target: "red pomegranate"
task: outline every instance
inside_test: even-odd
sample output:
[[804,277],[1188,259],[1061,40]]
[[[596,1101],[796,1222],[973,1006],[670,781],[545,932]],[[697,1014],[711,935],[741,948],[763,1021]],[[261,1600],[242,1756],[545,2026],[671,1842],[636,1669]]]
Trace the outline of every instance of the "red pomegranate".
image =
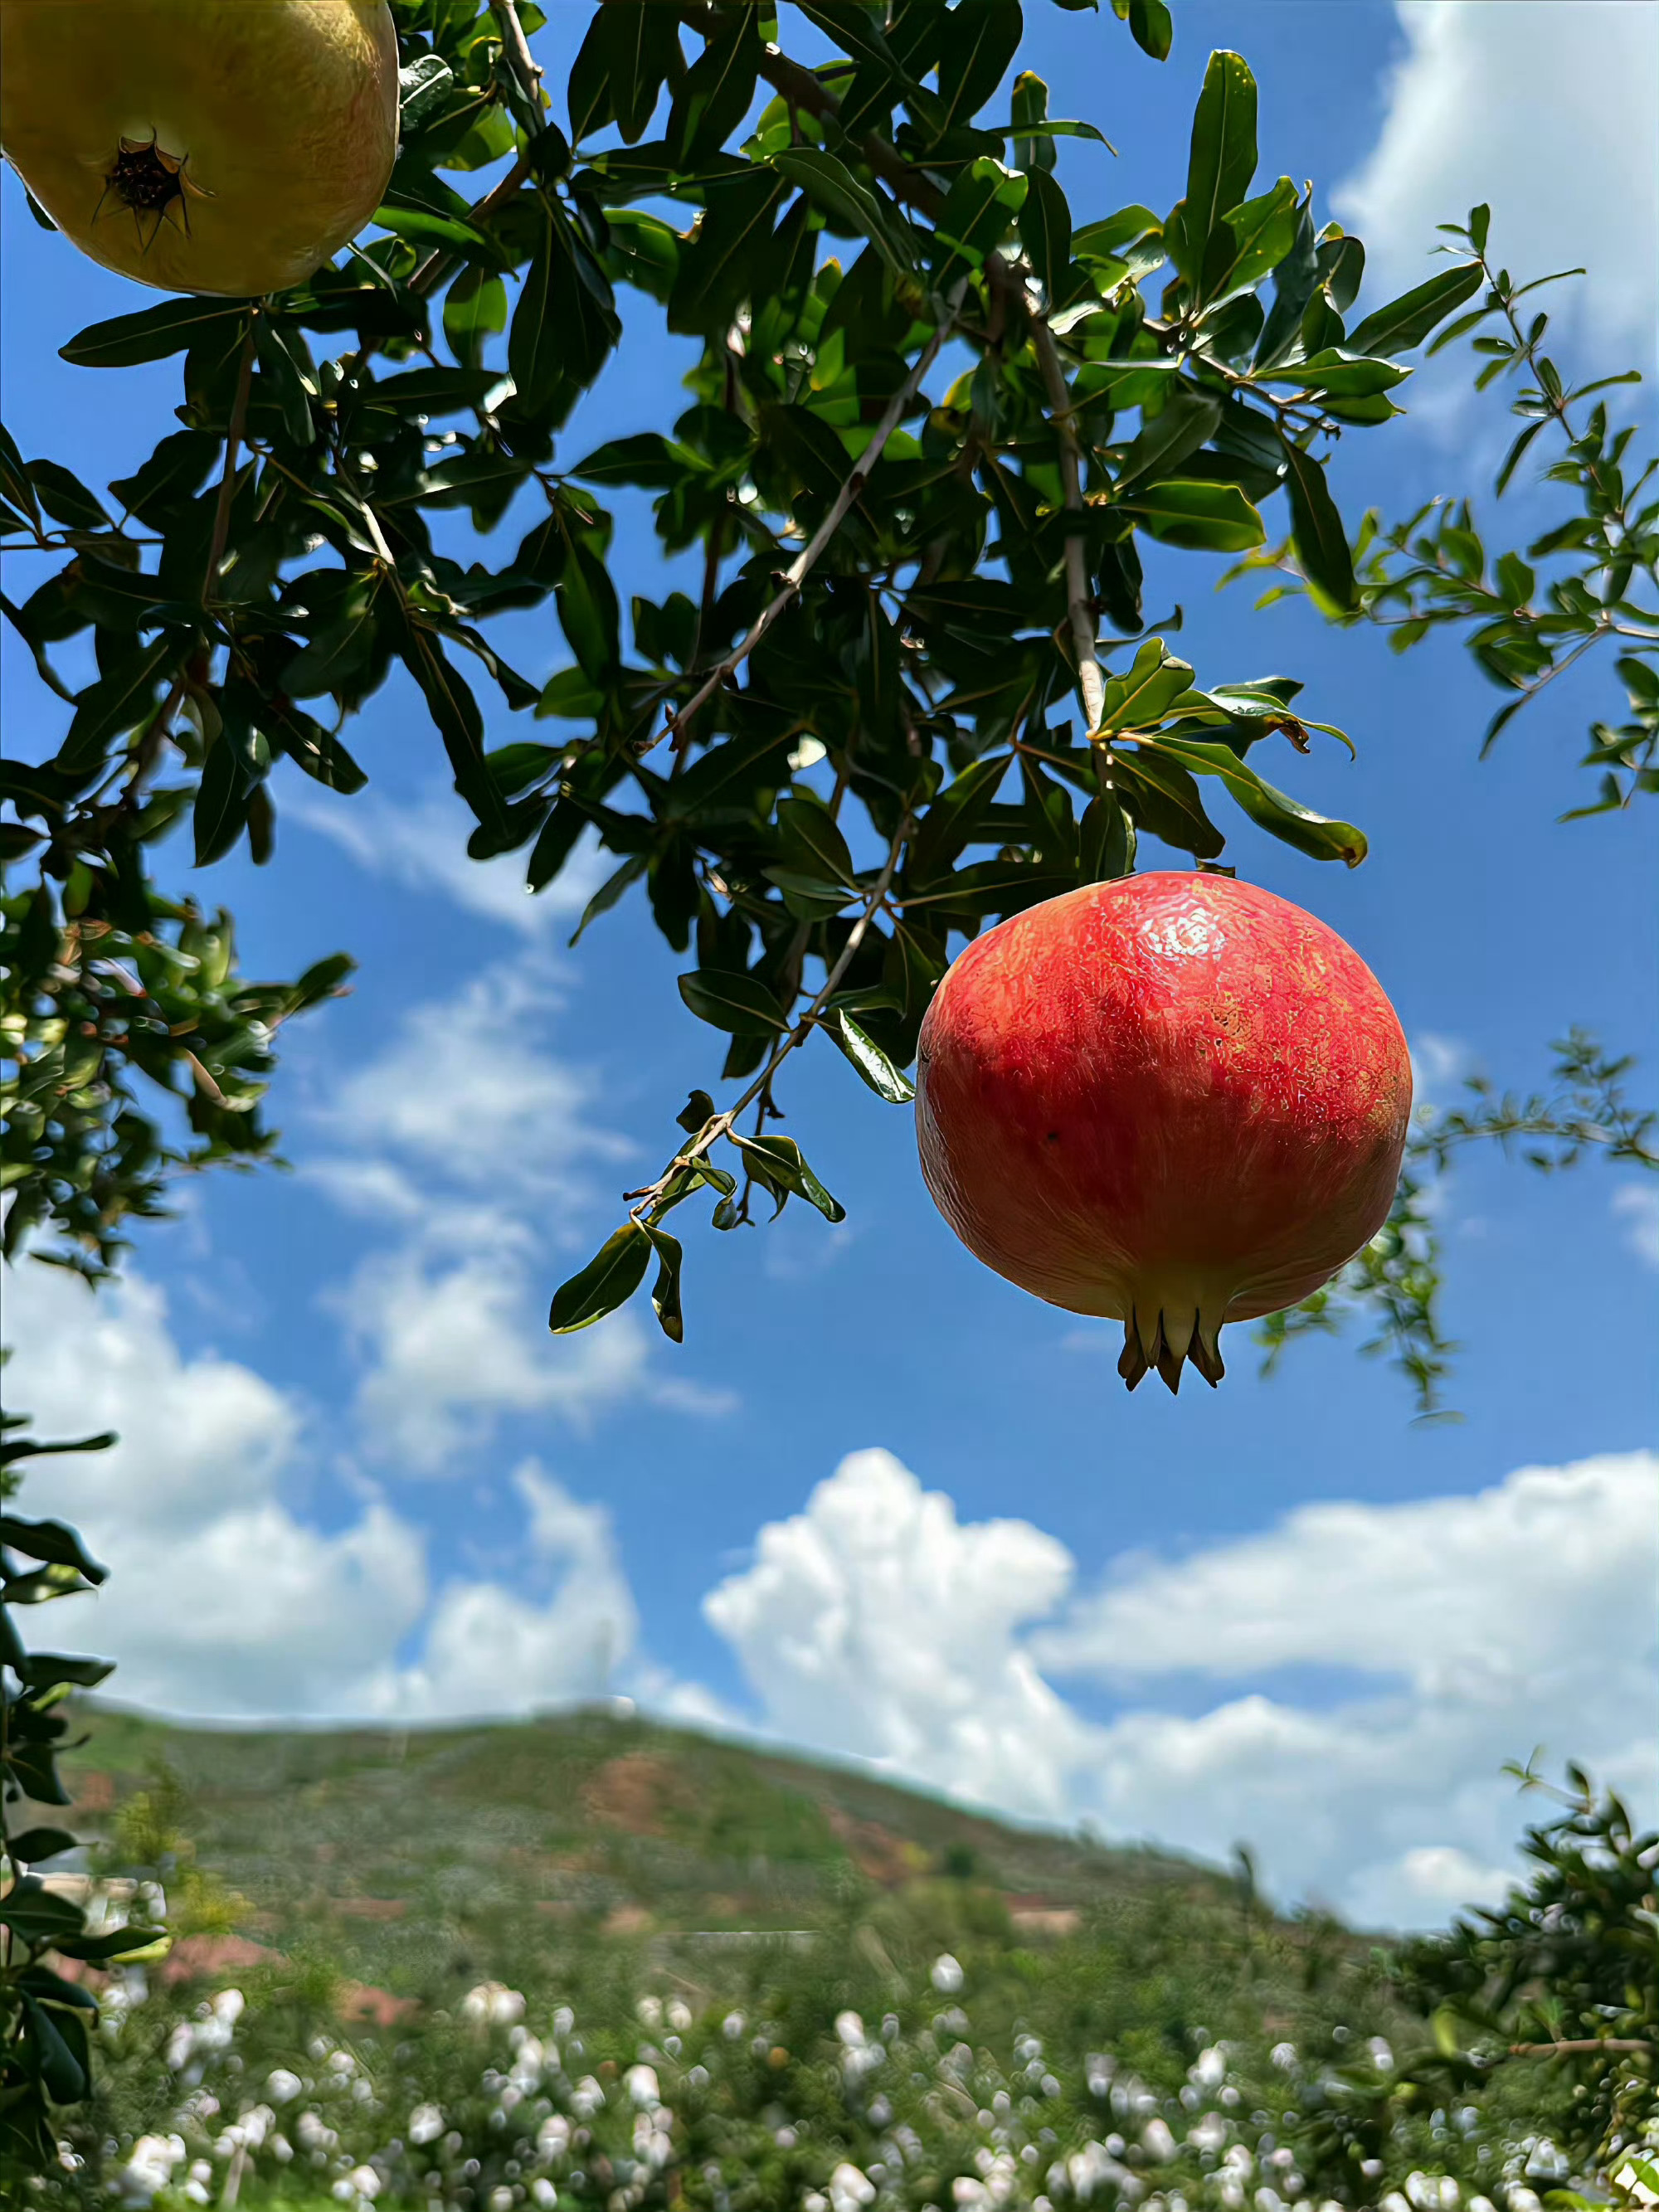
[[922,1171],[933,1198],[962,1240],[989,1267],[1052,1304],[1125,1322],[1120,1370],[1131,1390],[1153,1366],[1175,1392],[1186,1357],[1212,1387],[1222,1376],[1219,1327],[1293,1305],[1326,1282],[1384,1223],[1395,1188],[1412,1103],[1409,1058],[1398,1018],[1365,963],[1323,922],[1268,891],[1217,874],[1154,872],[1074,890],[1008,920],[969,945],[945,976],[921,1030],[917,1125]]

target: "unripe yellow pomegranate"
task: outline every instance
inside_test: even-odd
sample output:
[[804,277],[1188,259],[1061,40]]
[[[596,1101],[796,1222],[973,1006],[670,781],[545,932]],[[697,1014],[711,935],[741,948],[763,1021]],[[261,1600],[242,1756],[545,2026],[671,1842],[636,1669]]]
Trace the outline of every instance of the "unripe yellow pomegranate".
[[240,296],[264,295],[301,282],[362,228],[382,198],[397,149],[398,80],[396,33],[386,0],[0,0],[0,145],[41,206],[72,242],[100,264],[157,289]]

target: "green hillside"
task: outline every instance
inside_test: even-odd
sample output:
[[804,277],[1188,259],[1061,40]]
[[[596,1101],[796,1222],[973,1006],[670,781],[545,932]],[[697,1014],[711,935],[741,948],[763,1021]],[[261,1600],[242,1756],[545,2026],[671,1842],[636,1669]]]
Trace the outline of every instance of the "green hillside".
[[[853,1770],[813,1763],[600,1711],[428,1730],[234,1731],[181,1727],[103,1707],[88,1714],[87,1742],[64,1763],[83,1831],[101,1839],[96,1859],[107,1870],[148,1872],[142,1861],[147,1809],[187,1838],[195,1859],[246,1903],[231,1910],[237,1930],[283,1955],[327,1956],[349,1978],[424,2003],[442,2002],[458,1978],[556,1979],[580,1957],[669,1960],[694,1979],[727,1979],[745,1953],[776,1954],[779,1938],[852,1933],[854,1955],[878,1965],[882,1951],[963,1945],[993,1956],[1057,1955],[1099,1938],[1103,1917],[1139,1924],[1242,1926],[1237,1881],[1165,1853],[1010,1825]],[[1316,1941],[1310,1929],[1279,1931],[1304,1948]]]

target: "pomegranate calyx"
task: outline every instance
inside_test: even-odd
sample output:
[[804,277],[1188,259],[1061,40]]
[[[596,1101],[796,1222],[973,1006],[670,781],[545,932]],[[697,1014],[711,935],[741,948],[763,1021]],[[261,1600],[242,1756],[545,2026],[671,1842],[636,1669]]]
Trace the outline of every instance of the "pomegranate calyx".
[[1146,1374],[1155,1370],[1173,1395],[1178,1394],[1182,1367],[1187,1360],[1213,1389],[1226,1372],[1218,1346],[1219,1322],[1207,1322],[1200,1308],[1135,1300],[1125,1322],[1125,1340],[1116,1369],[1132,1393]]

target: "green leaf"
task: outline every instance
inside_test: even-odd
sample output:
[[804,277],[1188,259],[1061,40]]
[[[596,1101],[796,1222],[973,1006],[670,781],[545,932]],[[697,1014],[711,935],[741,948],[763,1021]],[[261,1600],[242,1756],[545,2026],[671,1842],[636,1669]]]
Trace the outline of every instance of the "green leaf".
[[1051,134],[1041,127],[1048,124],[1048,87],[1044,80],[1029,70],[1018,76],[1012,90],[1010,133],[1013,139],[1014,165],[1029,174],[1038,171],[1052,173],[1058,159]]
[[1029,191],[1029,179],[991,157],[981,156],[958,172],[937,219],[929,253],[936,287],[947,293],[964,271],[981,267],[988,255],[1002,241],[1017,218]]
[[1309,200],[1299,209],[1291,249],[1276,267],[1273,300],[1256,344],[1253,359],[1258,369],[1271,367],[1289,351],[1298,337],[1303,317],[1320,278],[1318,250]]
[[1410,368],[1384,359],[1362,355],[1351,346],[1322,349],[1301,362],[1264,374],[1263,382],[1297,384],[1335,398],[1359,398],[1373,397],[1393,388],[1413,373]]
[[641,137],[653,113],[665,75],[679,60],[677,13],[657,0],[606,0],[601,35],[612,112],[624,142],[631,146]]
[[[27,1521],[7,1514],[0,1516],[0,1546],[51,1565],[71,1567],[90,1584],[102,1584],[108,1571],[90,1559],[75,1530],[55,1520]],[[89,1448],[80,1444],[67,1449],[76,1449]]]
[[1305,577],[1328,610],[1339,614],[1352,611],[1357,599],[1351,554],[1340,513],[1330,493],[1322,466],[1310,454],[1281,434],[1281,443],[1287,464],[1286,488],[1291,510],[1293,544]]
[[192,816],[196,866],[206,866],[232,850],[247,824],[251,780],[237,747],[227,735],[222,735],[208,751],[196,795]]
[[61,358],[73,365],[96,368],[127,367],[158,360],[186,349],[202,337],[222,333],[233,340],[246,325],[247,302],[194,295],[167,301],[154,307],[88,326],[59,349]]
[[628,859],[594,893],[586,904],[569,942],[572,948],[578,943],[592,922],[615,906],[630,885],[646,872],[649,860],[645,854],[636,854]]
[[701,335],[723,329],[747,294],[757,249],[771,236],[773,214],[789,191],[788,180],[758,167],[746,175],[719,180],[707,187],[705,209],[690,243],[681,250],[678,267],[666,307],[669,330]]
[[1132,36],[1142,50],[1160,63],[1167,58],[1172,46],[1173,25],[1170,9],[1164,0],[1128,0],[1127,18]]
[[1126,504],[1140,517],[1148,533],[1161,541],[1182,547],[1221,552],[1245,551],[1265,542],[1266,531],[1259,513],[1237,485],[1215,481],[1178,479],[1151,485],[1133,494]]
[[1161,410],[1146,421],[1139,434],[1127,447],[1121,463],[1116,490],[1121,497],[1137,483],[1178,474],[1181,464],[1209,441],[1221,421],[1222,402],[1218,397],[1176,383]]
[[856,884],[856,874],[848,843],[829,807],[805,788],[798,788],[779,805],[775,818],[787,865],[799,873],[815,874],[830,884],[851,887]]
[[45,1888],[37,1878],[24,1876],[0,1900],[0,1926],[7,1927],[29,1943],[45,1942],[58,1935],[74,1936],[84,1927],[85,1916],[81,1907],[69,1899]]
[[1164,225],[1165,246],[1179,273],[1201,295],[1212,241],[1224,225],[1225,212],[1243,201],[1256,166],[1256,88],[1253,76],[1239,54],[1222,50],[1211,55],[1193,122],[1186,194]]
[[1035,167],[1027,170],[1029,187],[1024,203],[1018,211],[1018,228],[1021,243],[1052,304],[1058,304],[1064,295],[1071,266],[1072,230],[1070,210],[1065,193],[1056,180],[1045,168]]
[[1409,349],[1421,343],[1430,331],[1480,289],[1485,279],[1479,261],[1460,264],[1433,277],[1366,317],[1346,338],[1346,350],[1356,355],[1375,355]]
[[1495,489],[1500,495],[1506,489],[1521,461],[1533,441],[1551,418],[1547,416],[1540,416],[1524,427],[1512,444],[1497,476]]
[[40,503],[54,520],[69,528],[96,531],[109,527],[110,518],[100,501],[68,469],[52,460],[38,460],[28,465],[27,475],[39,498]]
[[422,118],[434,112],[454,80],[451,69],[440,55],[428,52],[398,71],[399,131],[404,138],[419,125]]
[[674,1236],[649,1222],[642,1225],[659,1261],[659,1271],[651,1293],[652,1304],[664,1334],[677,1344],[684,1341],[684,1322],[681,1299],[682,1244]]
[[696,1017],[732,1035],[770,1036],[784,1032],[788,1024],[773,990],[748,972],[702,969],[679,976],[678,989],[684,1003]]
[[612,1234],[592,1261],[556,1290],[550,1309],[549,1327],[554,1334],[570,1334],[592,1325],[625,1303],[639,1287],[652,1255],[653,1241],[641,1226],[631,1220]]
[[507,328],[507,306],[506,288],[500,276],[473,264],[463,270],[450,286],[445,296],[442,318],[446,339],[463,369],[479,366],[486,338]]
[[953,10],[939,54],[938,70],[939,110],[928,118],[935,141],[957,126],[966,124],[996,88],[1018,51],[1022,31],[1022,12],[1017,0],[972,0],[972,5]]
[[1192,684],[1192,665],[1170,654],[1162,639],[1151,639],[1140,644],[1128,672],[1108,678],[1104,690],[1100,732],[1109,735],[1126,729],[1152,727],[1159,722],[1170,707]]
[[456,790],[471,809],[481,826],[499,835],[507,829],[503,801],[483,769],[483,719],[471,690],[454,668],[430,633],[411,623],[403,659],[422,690],[451,764]]
[[1212,307],[1253,289],[1288,257],[1295,244],[1298,219],[1297,194],[1291,179],[1282,176],[1267,192],[1231,210],[1224,219],[1231,243],[1217,258],[1219,264],[1212,276],[1206,271],[1206,298]]
[[162,439],[147,460],[131,477],[112,482],[110,489],[126,508],[143,520],[160,526],[169,521],[188,501],[203,483],[220,449],[221,441],[207,433],[185,429]]
[[745,116],[754,94],[762,51],[757,10],[741,7],[722,20],[675,92],[666,132],[666,142],[676,160],[688,163],[718,152]]
[[[788,182],[799,186],[831,220],[854,234],[866,237],[897,275],[914,275],[915,260],[908,228],[901,216],[872,189],[863,185],[839,158],[820,149],[801,147],[784,150],[772,156],[771,167]],[[985,0],[986,6],[995,7],[1000,0]]]
[[105,1963],[113,1960],[132,1962],[164,1956],[171,1940],[163,1929],[129,1923],[126,1926],[97,1934],[55,1941],[52,1948],[62,1955],[88,1963]]
[[543,202],[535,243],[512,319],[508,343],[508,364],[518,394],[532,410],[539,410],[547,402],[565,370],[566,330],[555,321],[551,313],[553,262],[569,249],[550,208]]
[[833,1010],[821,1018],[821,1023],[867,1085],[888,1103],[909,1103],[915,1096],[914,1084],[845,1010]]
[[556,592],[561,624],[581,671],[592,684],[602,686],[613,677],[620,660],[620,612],[614,587],[605,563],[586,545],[578,542],[571,544]]
[[122,656],[106,674],[77,696],[76,713],[55,765],[65,773],[76,774],[102,761],[110,739],[136,726],[150,712],[157,682],[177,665],[184,648],[179,637],[164,632],[139,650]]
[[89,2054],[85,2027],[77,2014],[45,2006],[26,1991],[21,1998],[24,2030],[24,2045],[42,2088],[53,2102],[63,2106],[80,2103],[89,2094],[91,2085]]
[[65,1831],[43,1826],[30,1829],[7,1840],[7,1850],[15,1862],[25,1865],[40,1863],[77,1847],[77,1838]]
[[1155,740],[1157,750],[1195,773],[1217,776],[1223,781],[1239,805],[1260,827],[1316,859],[1340,860],[1352,868],[1365,859],[1369,847],[1363,833],[1352,825],[1321,816],[1266,782],[1227,745],[1165,737]]
[[733,1131],[732,1139],[740,1148],[750,1173],[779,1193],[799,1195],[815,1206],[832,1224],[845,1220],[845,1210],[815,1176],[794,1139],[783,1136],[744,1137]]

